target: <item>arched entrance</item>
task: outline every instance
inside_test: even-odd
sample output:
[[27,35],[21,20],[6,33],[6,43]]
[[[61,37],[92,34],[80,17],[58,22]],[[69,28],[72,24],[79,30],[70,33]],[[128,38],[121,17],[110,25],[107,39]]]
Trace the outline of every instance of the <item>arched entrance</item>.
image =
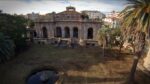
[[48,28],[44,27],[42,29],[43,34],[43,38],[48,38],[48,34],[47,29]]
[[65,38],[69,38],[70,36],[70,31],[69,27],[65,27],[64,31],[65,29]]
[[62,32],[61,27],[56,27],[55,36],[56,37],[62,37]]
[[35,30],[33,33],[34,38],[35,37],[37,37],[37,34]]
[[93,39],[93,28],[89,28],[87,34],[87,39]]
[[78,29],[79,28],[75,27],[73,29],[73,36],[74,38],[78,38]]

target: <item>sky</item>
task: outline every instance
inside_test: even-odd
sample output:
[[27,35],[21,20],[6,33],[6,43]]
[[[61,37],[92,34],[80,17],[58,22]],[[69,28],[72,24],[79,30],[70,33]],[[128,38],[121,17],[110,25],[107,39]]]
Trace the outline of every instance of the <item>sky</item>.
[[125,6],[126,2],[126,0],[0,0],[0,11],[1,9],[4,13],[17,14],[25,14],[35,12],[33,13],[38,13],[43,14],[50,13],[55,11],[57,13],[65,10],[67,6],[72,6],[76,8],[76,10],[80,12],[80,11],[85,10],[95,10],[100,11],[104,13],[113,11],[113,10],[117,11],[121,11]]

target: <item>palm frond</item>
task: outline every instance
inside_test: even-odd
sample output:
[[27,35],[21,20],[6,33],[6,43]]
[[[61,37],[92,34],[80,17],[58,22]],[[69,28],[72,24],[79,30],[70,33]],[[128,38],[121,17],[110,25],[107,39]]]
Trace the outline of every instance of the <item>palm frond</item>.
[[133,31],[141,31],[147,33],[149,32],[150,24],[150,1],[148,0],[126,0],[128,1],[128,5],[127,6],[120,14],[123,19],[123,22],[122,27],[126,29],[127,30],[129,30],[126,32],[130,33],[131,29]]

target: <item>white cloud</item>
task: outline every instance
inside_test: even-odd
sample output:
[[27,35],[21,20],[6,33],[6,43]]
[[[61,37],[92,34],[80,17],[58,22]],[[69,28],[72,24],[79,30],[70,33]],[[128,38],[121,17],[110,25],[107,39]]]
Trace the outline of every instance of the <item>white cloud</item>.
[[4,12],[14,14],[12,13],[22,14],[22,13],[24,14],[34,12],[43,14],[55,11],[56,12],[60,12],[66,9],[65,8],[65,7],[70,5],[70,4],[75,7],[76,7],[77,11],[88,10],[95,10],[109,12],[107,11],[118,10],[122,8],[123,7],[118,6],[105,3],[98,1],[88,1],[84,0],[82,1],[76,0],[66,1],[68,2],[64,1],[57,0],[55,1],[42,0],[30,1],[31,0],[25,1],[21,1],[17,0],[11,1],[7,0],[5,1],[0,1],[0,10],[1,8]]

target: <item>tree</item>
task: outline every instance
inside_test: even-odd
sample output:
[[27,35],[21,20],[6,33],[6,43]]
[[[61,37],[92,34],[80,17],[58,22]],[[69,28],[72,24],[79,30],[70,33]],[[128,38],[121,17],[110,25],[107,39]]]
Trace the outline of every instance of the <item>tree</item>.
[[113,43],[119,41],[115,38],[120,37],[120,29],[118,28],[110,28],[107,26],[103,25],[101,29],[100,27],[100,30],[98,32],[98,37],[99,43],[103,48],[103,57],[104,55],[106,46],[107,47],[111,48],[115,43]]
[[3,13],[0,13],[0,32],[2,32],[5,36],[9,36],[9,38],[13,40],[16,46],[16,48],[15,48],[17,52],[24,49],[26,46],[26,27],[27,21],[24,17],[16,15],[11,15]]
[[116,46],[118,46],[120,44],[121,38],[121,33],[120,28],[113,28],[109,31],[112,31],[110,32],[111,40],[112,43],[110,43]]
[[15,46],[13,41],[11,40],[6,36],[4,36],[1,32],[0,34],[0,62],[6,62],[4,61],[8,60],[13,56],[14,56],[15,52],[14,49],[15,51]]
[[89,19],[89,17],[86,13],[82,13],[81,18],[84,19]]
[[34,28],[35,24],[34,25],[34,21],[28,19],[27,24],[26,25],[30,28]]
[[105,48],[107,44],[106,32],[108,29],[109,28],[105,28],[103,25],[103,29],[102,27],[98,32],[98,37],[99,43],[103,48],[103,55],[104,57],[105,49]]
[[105,26],[104,26],[101,28],[100,29],[98,32],[98,39],[101,46],[106,47],[107,45],[107,35],[110,29]]
[[129,83],[133,83],[134,81],[134,77],[137,65],[140,58],[144,49],[145,43],[145,37],[149,37],[150,31],[149,33],[150,27],[150,1],[148,0],[126,0],[128,1],[128,5],[126,7],[121,13],[120,15],[121,15],[123,21],[122,25],[123,35],[126,40],[127,38],[126,34],[127,35],[131,38],[131,39],[134,45],[135,53],[134,61],[132,66],[129,78]]
[[0,13],[2,13],[2,10],[0,10]]
[[103,45],[103,43],[107,45],[104,45],[109,47],[114,45],[118,45],[117,42],[118,40],[119,42],[118,38],[120,38],[121,33],[120,28],[110,28],[106,26],[104,26],[99,30],[98,34],[98,38],[101,45]]

